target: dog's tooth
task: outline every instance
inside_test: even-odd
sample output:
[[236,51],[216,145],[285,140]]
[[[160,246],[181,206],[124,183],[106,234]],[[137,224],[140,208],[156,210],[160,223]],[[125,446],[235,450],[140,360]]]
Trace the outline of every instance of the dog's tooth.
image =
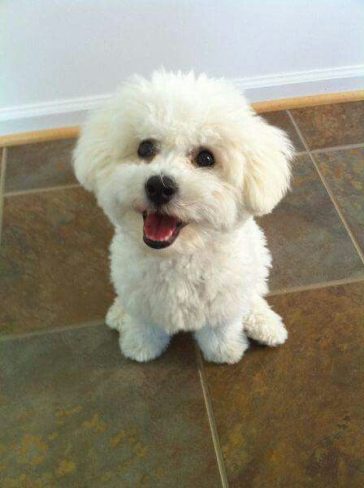
[[166,241],[170,239],[171,236],[172,238],[173,232],[174,231],[168,231],[170,232],[161,239],[162,241]]

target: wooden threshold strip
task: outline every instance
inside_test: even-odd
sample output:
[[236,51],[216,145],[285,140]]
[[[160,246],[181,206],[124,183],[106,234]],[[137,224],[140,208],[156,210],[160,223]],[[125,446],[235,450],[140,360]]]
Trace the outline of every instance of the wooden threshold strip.
[[[364,90],[358,90],[354,91],[307,96],[257,102],[251,104],[258,113],[264,113],[268,112],[292,109],[306,107],[329,104],[351,102],[364,100]],[[0,147],[12,146],[60,139],[75,138],[78,136],[80,128],[77,125],[72,127],[65,127],[29,132],[12,134],[0,136]]]

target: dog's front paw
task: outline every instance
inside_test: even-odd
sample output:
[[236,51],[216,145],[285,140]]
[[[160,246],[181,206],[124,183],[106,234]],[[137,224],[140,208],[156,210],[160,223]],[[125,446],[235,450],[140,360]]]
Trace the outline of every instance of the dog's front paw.
[[286,342],[288,335],[287,331],[280,316],[272,310],[264,299],[258,298],[252,312],[246,320],[244,324],[245,331],[249,337],[265,345],[273,347],[280,345]]
[[270,325],[269,330],[266,330],[264,335],[263,335],[261,340],[268,346],[275,347],[281,345],[285,343],[288,337],[288,333],[280,317],[278,315],[279,320],[274,320]]
[[268,321],[262,322],[259,327],[255,327],[254,330],[246,330],[249,337],[263,344],[271,347],[275,347],[281,345],[285,343],[288,337],[288,333],[286,329],[281,320],[272,317],[272,320]]
[[209,348],[201,348],[203,353],[204,359],[209,362],[219,363],[234,364],[240,361],[245,351],[248,347],[248,343],[241,341],[241,342],[226,344],[221,344],[217,347]]
[[209,327],[205,327],[195,333],[196,339],[203,353],[205,360],[211,362],[233,364],[239,362],[249,345],[248,341],[242,330],[242,326],[240,323],[230,326],[222,327],[217,329]]
[[107,325],[112,329],[116,330],[120,332],[122,328],[123,321],[125,317],[125,314],[123,310],[119,304],[117,298],[116,298],[113,304],[109,309],[106,316],[105,321],[106,325]]
[[131,317],[126,317],[123,324],[120,337],[120,347],[124,356],[139,362],[146,362],[156,358],[162,354],[169,344],[170,337],[162,330],[153,326],[146,325],[135,322]]

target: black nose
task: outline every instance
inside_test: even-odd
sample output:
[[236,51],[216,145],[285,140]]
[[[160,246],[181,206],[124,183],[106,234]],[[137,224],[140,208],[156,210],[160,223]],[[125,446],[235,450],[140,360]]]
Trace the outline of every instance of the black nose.
[[177,191],[178,188],[175,180],[170,177],[166,176],[159,175],[155,175],[148,179],[145,185],[145,190],[148,197],[151,201],[157,205],[161,205],[169,202]]

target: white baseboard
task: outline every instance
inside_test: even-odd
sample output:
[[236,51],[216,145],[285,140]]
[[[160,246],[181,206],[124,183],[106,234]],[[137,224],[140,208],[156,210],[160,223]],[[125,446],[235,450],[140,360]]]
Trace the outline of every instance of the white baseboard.
[[317,95],[328,93],[336,93],[349,91],[360,90],[364,88],[364,65],[356,65],[337,68],[284,73],[280,74],[257,77],[243,78],[236,80],[239,87],[244,91],[251,102]]
[[[322,94],[343,92],[355,90],[360,90],[364,88],[364,65],[355,65],[329,69],[282,73],[257,77],[240,78],[233,81],[244,91],[248,99],[252,102]],[[82,123],[88,111],[96,108],[110,96],[107,94],[76,98],[1,108],[0,113],[0,135],[78,125]]]

